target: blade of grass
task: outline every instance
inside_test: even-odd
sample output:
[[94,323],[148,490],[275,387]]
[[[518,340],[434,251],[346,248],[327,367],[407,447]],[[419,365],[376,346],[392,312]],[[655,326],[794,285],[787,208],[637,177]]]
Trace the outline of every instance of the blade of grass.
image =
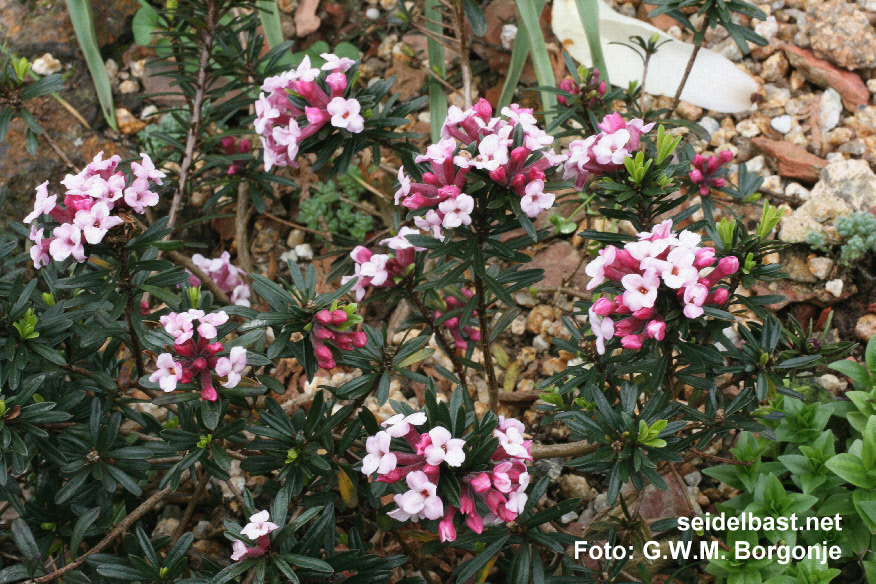
[[105,68],[100,52],[95,30],[91,3],[87,0],[65,0],[79,45],[84,54],[89,71],[93,80],[103,115],[110,127],[114,130],[118,129],[115,115],[115,111],[110,80]]
[[[431,141],[436,142],[440,140],[441,130],[447,115],[448,103],[441,83],[434,79],[429,79]],[[437,75],[444,79],[446,74],[444,45],[430,37],[427,42],[428,50],[429,67]],[[427,20],[425,25],[427,29],[441,35],[443,27],[439,24],[442,19],[442,15],[438,8],[440,0],[426,0],[424,16]]]
[[599,27],[599,9],[598,4],[599,0],[576,0],[576,4],[587,38],[592,60],[593,66],[600,71],[600,80],[605,82],[607,87],[611,87],[609,80],[607,69],[602,51]]
[[[520,15],[520,23],[524,28],[529,41],[530,49],[537,80],[539,85],[547,87],[556,87],[556,82],[539,21],[539,13],[536,9],[536,3],[531,0],[516,0],[518,11]],[[550,123],[553,116],[548,112],[556,106],[556,95],[542,90],[542,101],[546,123]]]
[[[513,99],[514,93],[524,66],[529,55],[530,49],[528,36],[525,31],[525,26],[521,23],[522,30],[517,34],[512,51],[512,55],[508,73],[505,79],[497,108],[499,111],[510,104]],[[536,11],[540,12],[543,8],[545,0],[535,0],[536,7]]]
[[[257,0],[257,6],[259,13],[260,19],[269,47],[273,49],[284,42],[284,38],[279,13],[279,9],[276,0]],[[291,53],[288,53],[280,59],[279,63],[285,65],[291,65]]]

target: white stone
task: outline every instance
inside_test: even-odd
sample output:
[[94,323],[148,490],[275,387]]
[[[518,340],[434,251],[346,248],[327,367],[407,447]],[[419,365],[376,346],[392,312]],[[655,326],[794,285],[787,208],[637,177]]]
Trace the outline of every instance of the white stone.
[[136,80],[128,79],[129,80],[122,81],[119,85],[119,91],[124,94],[128,94],[135,93],[140,90],[139,84]]
[[143,108],[140,115],[140,119],[144,121],[154,121],[149,119],[158,114],[159,110],[157,106],[153,104],[149,104]]
[[298,245],[294,248],[295,253],[299,260],[309,260],[313,259],[314,252],[310,244],[306,243]]
[[826,161],[830,164],[842,162],[846,161],[847,157],[841,152],[831,152],[825,157]]
[[779,28],[775,16],[769,16],[766,20],[759,23],[754,27],[755,32],[768,40],[773,39],[777,34]]
[[843,106],[841,97],[836,90],[830,88],[825,90],[821,97],[819,106],[818,123],[819,128],[822,132],[826,132],[834,128],[838,125]]
[[365,12],[365,17],[373,21],[379,18],[381,13],[379,9],[371,5]]
[[843,281],[840,279],[829,280],[825,285],[825,289],[837,298],[841,296],[843,288]]
[[143,78],[145,74],[145,58],[140,60],[136,60],[131,62],[129,66],[130,72],[133,77]]
[[504,24],[500,36],[500,41],[504,49],[512,49],[519,29],[513,24]]
[[112,82],[116,82],[119,72],[119,67],[117,63],[112,59],[108,59],[105,63],[105,68],[108,76]]
[[784,194],[789,197],[796,197],[802,201],[808,200],[810,196],[810,190],[804,187],[800,183],[794,182],[790,182],[785,189]]
[[813,257],[808,260],[808,266],[811,273],[819,279],[826,279],[829,275],[834,265],[834,261],[826,257]]
[[535,336],[532,342],[532,346],[537,352],[547,351],[551,346],[548,340],[544,338],[541,334]]
[[698,123],[706,130],[710,136],[720,129],[720,125],[718,121],[713,118],[708,116],[705,116],[700,119]]
[[791,116],[787,115],[783,115],[772,119],[771,124],[772,128],[779,132],[783,134],[787,134],[791,130],[792,126],[792,120]]
[[871,93],[876,93],[876,78],[871,79],[867,80],[866,85],[868,89]]
[[760,173],[764,169],[765,163],[765,159],[763,155],[758,155],[745,162],[745,165],[748,172],[753,173]]
[[62,66],[60,62],[49,53],[46,53],[33,61],[31,68],[34,72],[40,75],[47,75],[55,73],[61,70]]
[[760,129],[755,121],[751,119],[741,120],[736,126],[736,131],[742,136],[746,138],[752,138],[760,134]]

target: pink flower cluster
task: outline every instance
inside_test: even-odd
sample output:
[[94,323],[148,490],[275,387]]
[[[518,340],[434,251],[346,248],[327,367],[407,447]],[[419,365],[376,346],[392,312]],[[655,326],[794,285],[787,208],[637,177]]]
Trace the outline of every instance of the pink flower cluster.
[[361,301],[364,297],[368,286],[381,287],[394,287],[406,277],[415,259],[415,252],[425,250],[425,248],[417,247],[408,241],[407,236],[413,234],[419,235],[419,230],[408,227],[401,227],[396,236],[380,241],[380,245],[388,246],[395,253],[389,254],[375,254],[363,246],[357,246],[350,254],[354,261],[355,269],[355,274],[351,276],[343,276],[342,285],[355,278],[359,278],[351,290],[355,292],[357,301]]
[[233,543],[233,552],[231,558],[234,561],[238,561],[248,558],[258,558],[264,555],[270,546],[270,540],[268,534],[280,528],[278,525],[269,521],[270,517],[268,510],[264,510],[251,516],[247,525],[241,530],[241,534],[251,540],[257,542],[256,547],[248,547],[242,540],[235,540]]
[[[427,423],[426,413],[419,412],[408,415],[398,414],[382,423],[384,429],[366,440],[366,454],[362,464],[362,472],[367,475],[377,472],[379,482],[394,483],[404,479],[408,490],[393,497],[398,508],[388,514],[399,521],[439,520],[439,534],[443,542],[456,540],[454,520],[458,511],[465,517],[465,522],[475,533],[481,533],[485,525],[513,521],[524,509],[527,499],[525,491],[530,479],[524,460],[532,460],[529,441],[523,441],[523,424],[517,420],[500,417],[494,435],[501,443],[491,458],[493,466],[489,471],[467,473],[461,477],[460,508],[445,502],[438,493],[440,473],[461,467],[465,461],[465,440],[452,437],[450,430],[438,425],[421,434],[415,427]],[[414,453],[393,451],[392,439],[404,439]],[[489,512],[482,515],[476,504],[477,498],[483,502]]]
[[[458,317],[454,317],[445,321],[442,326],[448,329],[452,336],[456,347],[462,349],[467,349],[468,345],[468,341],[463,337],[463,332],[471,342],[478,342],[481,338],[480,330],[467,325],[460,327],[460,322]],[[448,312],[460,308],[464,305],[463,301],[451,295],[445,295],[444,300]],[[470,291],[463,288],[460,292],[467,298],[471,298],[474,294]],[[444,313],[440,311],[434,311],[434,317],[438,320]],[[472,316],[475,317],[478,315],[477,311],[473,311]]]
[[[358,134],[364,130],[364,119],[360,112],[362,107],[356,99],[343,97],[348,85],[347,72],[355,62],[332,54],[320,54],[327,62],[320,68],[311,67],[310,58],[306,56],[298,67],[280,75],[266,79],[262,87],[263,92],[255,103],[256,118],[255,130],[260,135],[264,151],[265,170],[269,170],[274,166],[297,166],[296,159],[301,141],[317,132],[326,124]],[[290,100],[291,96],[299,97],[307,103],[302,110]],[[307,125],[300,125],[305,120]]]
[[[555,194],[544,192],[545,170],[564,161],[565,157],[544,149],[553,143],[553,137],[538,128],[531,109],[521,108],[515,104],[501,110],[506,119],[492,117],[492,107],[486,100],[482,99],[466,112],[455,106],[450,107],[442,132],[442,140],[428,147],[426,153],[415,158],[416,163],[428,162],[430,170],[423,174],[422,183],[416,183],[400,168],[398,176],[400,187],[395,196],[395,202],[411,209],[429,208],[424,216],[416,216],[413,221],[420,229],[431,231],[435,237],[441,238],[443,230],[471,224],[471,214],[474,208],[474,198],[465,192],[467,175],[473,168],[485,172],[491,180],[511,190],[519,196],[521,209],[529,217],[535,217],[542,211],[551,207],[555,199]],[[522,129],[523,143],[514,147],[513,133],[517,127]],[[535,160],[530,159],[534,153],[539,153]]]
[[[221,147],[225,154],[232,156],[238,154],[248,154],[251,150],[251,144],[249,140],[245,138],[238,140],[231,136],[226,136],[221,139]],[[243,162],[240,160],[235,160],[228,168],[226,174],[232,176],[239,173],[243,168]]]
[[347,330],[354,321],[350,316],[356,311],[356,305],[352,304],[342,308],[331,310],[322,310],[316,313],[312,322],[311,340],[319,367],[330,370],[336,367],[334,357],[328,343],[343,351],[351,351],[354,347],[361,348],[367,344],[367,337],[364,332]]
[[733,159],[733,153],[727,149],[715,156],[705,157],[698,154],[693,158],[692,163],[694,169],[688,174],[689,178],[694,185],[698,185],[700,195],[705,196],[710,193],[710,187],[720,188],[725,186],[727,182],[725,178],[714,176],[722,167]]
[[[193,263],[214,281],[222,291],[229,295],[233,304],[241,306],[249,307],[251,292],[249,287],[243,279],[246,273],[242,270],[231,264],[229,252],[225,251],[217,258],[210,259],[196,253],[192,257]],[[190,273],[189,280],[191,286],[198,286],[202,283],[196,276]]]
[[[676,233],[672,233],[672,220],[667,220],[653,228],[651,232],[638,233],[638,241],[627,243],[622,250],[610,245],[599,252],[599,257],[589,263],[585,271],[592,278],[586,289],[593,289],[607,279],[621,284],[626,291],[612,299],[600,297],[589,310],[589,323],[596,337],[597,352],[605,354],[605,342],[615,336],[620,337],[622,346],[628,349],[639,349],[647,339],[663,340],[667,323],[656,307],[659,296],[670,294],[681,302],[685,318],[696,319],[704,314],[703,305],[724,304],[730,292],[725,288],[714,288],[722,279],[736,273],[739,268],[739,260],[732,255],[717,261],[714,248],[701,246],[701,236],[686,230]],[[622,317],[616,323],[611,316]]]
[[175,354],[163,353],[156,358],[157,370],[151,374],[150,380],[166,392],[173,392],[179,383],[187,384],[197,377],[201,387],[201,399],[209,401],[217,401],[218,394],[213,384],[213,374],[227,379],[221,386],[228,388],[236,387],[241,381],[241,375],[247,364],[246,348],[238,346],[232,347],[228,357],[216,357],[225,348],[221,342],[209,342],[219,334],[216,328],[229,320],[228,314],[223,311],[207,314],[200,310],[193,309],[183,313],[171,313],[161,317],[160,321],[166,332],[176,339],[172,348]]
[[47,265],[51,260],[62,261],[72,256],[79,263],[86,261],[85,244],[95,245],[101,242],[108,231],[124,222],[119,212],[131,211],[142,214],[146,208],[158,204],[158,195],[150,190],[150,181],[160,185],[165,174],[155,168],[148,155],[142,154],[142,162],[132,162],[133,181],[115,170],[121,159],[117,154],[104,161],[102,150],[79,174],[66,176],[62,183],[67,189],[63,202],[63,207],[57,204],[58,195],[48,195],[48,180],[36,188],[36,199],[33,211],[22,220],[30,225],[42,215],[49,215],[60,224],[52,230],[52,238],[43,238],[44,229],[31,225],[30,238],[34,245],[30,249],[30,254],[36,268]]
[[646,124],[640,119],[626,121],[616,112],[605,116],[599,127],[603,132],[582,140],[575,140],[569,144],[568,158],[564,166],[564,179],[575,179],[575,187],[581,190],[591,175],[599,175],[617,170],[623,166],[625,158],[632,155],[638,147],[641,135],[651,130],[655,123]]

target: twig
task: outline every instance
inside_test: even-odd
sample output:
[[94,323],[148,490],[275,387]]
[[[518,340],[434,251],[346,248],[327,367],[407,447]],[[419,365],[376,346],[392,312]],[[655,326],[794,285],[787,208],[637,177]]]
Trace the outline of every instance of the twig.
[[480,341],[484,364],[488,382],[489,406],[490,410],[496,413],[498,408],[499,387],[495,372],[490,349],[490,335],[489,322],[487,316],[487,304],[485,298],[486,293],[484,284],[480,276],[474,273],[473,278],[477,296],[478,312],[478,316],[480,328]]
[[45,129],[42,130],[42,136],[47,143],[65,164],[69,168],[76,172],[77,168],[51,137]]
[[[704,42],[703,38],[699,44],[695,45],[678,88],[669,109],[670,115],[673,115],[678,106],[681,99],[681,95],[688,79],[697,56]],[[708,19],[704,19],[703,28],[704,32],[708,25]]]
[[536,293],[546,293],[553,292],[557,294],[564,294],[585,300],[589,300],[592,298],[592,294],[564,286],[536,286]]
[[590,454],[596,451],[601,445],[597,443],[592,443],[585,441],[579,441],[570,443],[549,445],[533,444],[531,447],[531,453],[534,460],[553,458],[576,457]]
[[251,211],[249,207],[249,190],[247,181],[241,181],[238,186],[235,225],[235,236],[237,248],[237,256],[239,267],[248,274],[254,271],[250,254],[247,228],[249,219],[251,216]]
[[[213,32],[216,25],[216,8],[214,0],[208,0],[206,17],[204,23],[201,52],[198,68],[196,90],[192,106],[192,114],[186,139],[185,153],[180,168],[180,175],[176,191],[173,197],[169,211],[167,227],[173,229],[182,198],[186,191],[189,177],[189,170],[193,161],[196,142],[200,129],[202,110],[207,84],[207,69],[211,56],[213,40]],[[169,239],[172,233],[168,233],[165,239]],[[179,63],[179,67],[183,67],[184,63]]]
[[298,224],[292,222],[272,214],[266,211],[260,214],[262,216],[290,227],[304,231],[324,238],[326,237],[326,233],[322,231],[314,229]]
[[185,529],[192,517],[197,502],[203,493],[210,478],[210,473],[201,468],[202,474],[199,479],[191,498],[177,526],[172,535],[171,544],[175,544],[182,535]]
[[469,56],[470,44],[466,18],[463,5],[463,0],[454,0],[455,17],[454,22],[460,46],[460,63],[463,85],[462,89],[464,105],[464,109],[468,109],[472,107],[472,72],[470,64],[470,54]]
[[168,486],[163,489],[155,493],[145,501],[120,522],[106,537],[93,547],[88,550],[75,560],[59,569],[39,578],[32,580],[33,584],[43,584],[58,579],[64,574],[78,567],[84,563],[87,557],[104,549],[118,536],[123,533],[141,517],[149,511],[163,499],[172,492],[171,486]]
[[689,451],[698,455],[726,464],[749,466],[753,464],[753,461],[746,461],[731,459],[710,454],[706,452],[691,448],[690,447]]

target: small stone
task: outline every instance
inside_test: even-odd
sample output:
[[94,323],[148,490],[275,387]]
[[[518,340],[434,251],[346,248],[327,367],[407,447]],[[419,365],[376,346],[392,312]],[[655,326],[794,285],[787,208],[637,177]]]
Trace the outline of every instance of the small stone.
[[702,474],[697,471],[693,471],[683,477],[684,482],[690,487],[697,487],[702,480]]
[[127,135],[131,135],[135,134],[146,127],[146,122],[139,119],[134,116],[128,108],[116,108],[116,116],[119,129],[121,132]]
[[55,73],[61,70],[62,66],[61,62],[56,59],[50,53],[46,53],[33,61],[31,69],[36,73],[43,76]]
[[511,323],[510,328],[512,334],[517,335],[521,335],[525,332],[526,328],[526,318],[521,315],[514,319]]
[[777,131],[783,134],[787,134],[791,130],[792,126],[792,120],[791,116],[787,115],[783,115],[778,117],[773,118],[770,123],[771,127]]
[[845,391],[848,386],[848,383],[839,379],[836,375],[830,374],[826,374],[817,378],[818,382],[832,395],[839,396]]
[[198,522],[192,530],[192,533],[195,539],[206,539],[209,537],[210,529],[210,521],[201,521]]
[[159,520],[152,532],[152,537],[154,538],[162,536],[172,537],[179,524],[179,519],[172,517],[169,517]]
[[764,177],[764,181],[762,187],[765,191],[772,192],[782,192],[781,177],[778,175],[769,175]]
[[825,257],[813,256],[808,259],[808,266],[811,273],[819,279],[826,279],[833,268],[834,264],[833,260]]
[[547,476],[553,482],[560,478],[563,468],[563,460],[558,458],[550,458],[536,461],[534,465],[531,467],[536,479]]
[[769,41],[775,37],[778,33],[779,27],[775,16],[768,16],[766,20],[755,25],[754,29],[757,34],[759,34]]
[[560,522],[563,524],[567,524],[578,519],[579,515],[574,512],[570,512],[565,514],[560,517]]
[[312,248],[310,244],[304,243],[296,246],[294,249],[296,255],[299,260],[312,260],[314,253]]
[[795,197],[803,201],[809,200],[810,195],[810,191],[804,187],[799,183],[795,182],[792,182],[787,185],[785,189],[784,194],[789,197]]
[[690,121],[696,121],[703,115],[703,109],[695,105],[682,101],[679,105],[676,111],[683,118]]
[[536,351],[541,352],[549,350],[551,346],[549,342],[540,334],[534,337],[532,342],[532,346]]
[[827,90],[822,94],[819,106],[818,121],[819,128],[822,132],[826,132],[836,127],[839,122],[843,107],[841,96],[832,88]]
[[512,49],[518,33],[518,27],[512,24],[508,23],[503,25],[500,36],[501,45],[506,49]]
[[590,502],[596,495],[595,490],[590,487],[586,478],[576,474],[567,474],[560,477],[559,484],[560,490],[563,495],[568,498],[576,498],[580,499],[584,502]]
[[119,84],[119,91],[124,94],[129,94],[138,92],[140,88],[139,84],[136,80],[132,79],[127,80],[123,81]]
[[826,290],[836,297],[839,298],[842,294],[844,284],[841,279],[835,279],[828,281],[825,285],[825,290]]
[[872,314],[867,314],[858,319],[856,324],[855,331],[856,336],[862,341],[867,342],[876,334],[876,315]]
[[119,71],[119,67],[115,60],[111,59],[107,59],[105,63],[105,69],[109,78],[111,82],[116,83],[118,77]]
[[761,76],[765,81],[778,81],[782,79],[787,75],[789,68],[789,64],[787,59],[783,53],[778,52],[770,56],[767,60],[762,63]]
[[554,308],[545,304],[540,304],[531,310],[527,318],[527,330],[532,333],[537,334],[542,334],[555,320]]
[[734,39],[728,38],[712,48],[712,50],[734,62],[738,62],[742,60],[742,53]]
[[752,158],[745,162],[746,170],[750,173],[759,173],[764,170],[765,164],[765,159],[763,155],[759,155]]
[[149,123],[158,121],[158,118],[155,116],[160,112],[157,106],[153,104],[149,104],[142,109],[140,115],[140,119]]
[[828,0],[827,2],[812,2],[809,14],[811,44],[816,55],[848,70],[876,67],[876,32],[870,23],[867,14],[844,0]]
[[130,72],[132,76],[139,78],[143,77],[145,73],[145,59],[138,60],[130,61],[129,68]]
[[294,249],[297,246],[303,243],[305,238],[305,233],[301,230],[297,229],[293,229],[289,234],[287,238],[286,244],[290,249]]
[[830,164],[842,162],[846,160],[847,158],[845,154],[841,152],[831,152],[826,155],[826,161]]
[[854,156],[863,156],[867,150],[867,145],[862,139],[855,139],[839,145],[839,151],[842,153],[850,154]]
[[876,78],[871,79],[867,80],[866,85],[867,89],[872,93],[876,94]]
[[717,120],[713,118],[708,116],[704,116],[698,122],[703,129],[711,136],[720,129],[720,125]]
[[379,19],[381,14],[379,9],[373,6],[366,9],[365,14],[366,18],[373,21]]

